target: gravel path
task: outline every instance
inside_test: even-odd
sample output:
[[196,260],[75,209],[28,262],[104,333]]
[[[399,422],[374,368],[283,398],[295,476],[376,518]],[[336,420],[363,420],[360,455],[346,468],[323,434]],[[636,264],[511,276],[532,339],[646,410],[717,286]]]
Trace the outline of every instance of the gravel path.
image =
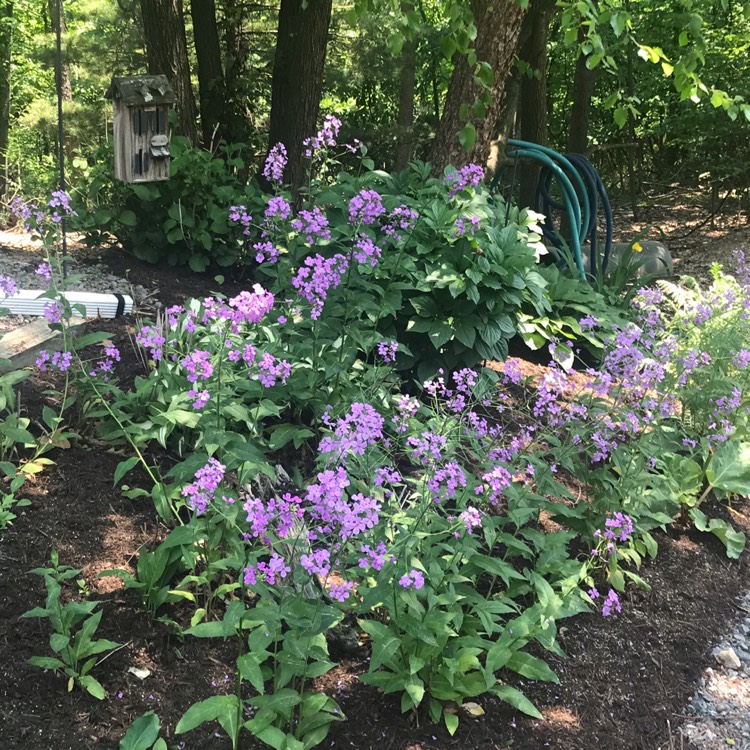
[[[12,277],[20,289],[45,290],[50,288],[50,283],[35,272],[40,263],[46,259],[42,244],[32,242],[28,235],[11,232],[0,232],[0,274]],[[152,296],[152,291],[140,285],[133,285],[127,279],[110,273],[103,263],[88,260],[77,246],[74,252],[67,257],[67,272],[69,277],[76,277],[66,286],[70,290],[103,293],[112,293],[116,292],[130,295],[137,305]],[[10,315],[0,317],[0,335],[36,319],[30,316]]]

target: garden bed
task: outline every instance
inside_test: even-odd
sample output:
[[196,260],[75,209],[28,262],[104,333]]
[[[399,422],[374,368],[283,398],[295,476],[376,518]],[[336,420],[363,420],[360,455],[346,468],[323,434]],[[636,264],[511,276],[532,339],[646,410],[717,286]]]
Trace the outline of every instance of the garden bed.
[[[233,646],[222,641],[171,637],[168,628],[150,620],[134,591],[124,591],[118,578],[97,578],[104,569],[133,568],[139,547],[166,535],[149,500],[127,500],[112,486],[112,476],[122,456],[85,439],[50,455],[56,464],[33,478],[26,493],[32,503],[6,532],[0,552],[0,600],[4,617],[0,629],[1,692],[4,749],[40,750],[115,747],[130,723],[147,710],[157,710],[168,738],[181,715],[195,701],[233,689]],[[445,748],[558,748],[562,750],[605,748],[628,750],[680,747],[679,728],[699,673],[712,660],[710,649],[740,613],[733,601],[750,586],[750,572],[744,555],[739,561],[727,561],[724,548],[713,536],[676,525],[669,536],[659,535],[658,561],[643,568],[651,593],[629,587],[620,615],[605,619],[598,614],[582,615],[561,624],[560,643],[569,658],[551,660],[561,684],[534,684],[509,676],[543,712],[544,721],[530,720],[494,698],[480,700],[486,715],[463,721],[454,737],[422,716],[402,715],[396,697],[383,695],[356,680],[367,668],[361,657],[344,656],[339,667],[325,677],[324,688],[334,693],[349,721],[335,725],[324,746],[336,748],[392,748],[396,750],[441,750]],[[99,634],[125,645],[97,667],[97,675],[109,695],[99,702],[77,688],[68,694],[64,678],[28,665],[26,659],[47,649],[48,625],[36,620],[18,620],[21,614],[45,599],[40,579],[27,571],[46,564],[53,549],[59,550],[61,561],[82,569],[82,586],[103,602],[104,615]],[[22,385],[22,400],[30,417],[40,414],[48,383],[40,373]],[[186,736],[185,748],[230,747],[227,737],[217,737],[207,725]],[[129,320],[100,322],[97,327],[111,329],[114,342],[127,352]],[[750,532],[750,503],[736,504],[730,518],[737,527]],[[144,681],[127,671],[132,667],[150,670]],[[537,374],[540,366],[532,365],[527,372]],[[710,515],[727,513],[715,507]]]

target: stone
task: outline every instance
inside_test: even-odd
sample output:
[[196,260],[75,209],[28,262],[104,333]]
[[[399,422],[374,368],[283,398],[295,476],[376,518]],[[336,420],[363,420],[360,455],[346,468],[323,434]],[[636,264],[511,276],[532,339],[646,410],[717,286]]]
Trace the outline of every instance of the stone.
[[741,663],[739,658],[733,648],[729,647],[719,651],[714,654],[716,661],[721,665],[727,668],[734,669],[740,669]]

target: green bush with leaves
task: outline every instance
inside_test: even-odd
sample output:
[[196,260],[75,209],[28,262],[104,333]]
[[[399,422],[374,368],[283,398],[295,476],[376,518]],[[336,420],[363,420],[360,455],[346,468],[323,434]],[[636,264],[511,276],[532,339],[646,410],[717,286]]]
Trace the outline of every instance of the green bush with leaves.
[[185,138],[175,137],[170,143],[171,160],[169,180],[146,183],[126,184],[113,179],[113,151],[111,145],[100,148],[94,160],[94,166],[85,168],[74,194],[77,217],[71,222],[73,227],[84,234],[88,243],[98,244],[110,233],[137,257],[152,263],[165,261],[172,265],[189,265],[193,271],[203,271],[211,264],[230,266],[240,262],[237,245],[228,239],[227,208],[237,200],[252,201],[258,191],[246,185],[247,164],[242,155],[245,146],[239,145],[226,146],[219,156],[191,146]]

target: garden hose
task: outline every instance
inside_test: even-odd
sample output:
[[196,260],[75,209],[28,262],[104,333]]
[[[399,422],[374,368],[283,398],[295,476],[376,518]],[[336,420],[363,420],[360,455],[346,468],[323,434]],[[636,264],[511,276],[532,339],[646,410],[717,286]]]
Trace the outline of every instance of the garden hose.
[[[613,220],[611,207],[604,184],[593,165],[581,154],[561,154],[544,146],[514,139],[507,141],[514,150],[507,153],[508,158],[529,158],[541,163],[541,168],[534,200],[534,210],[546,216],[542,228],[543,234],[557,250],[563,251],[564,242],[559,229],[555,224],[554,216],[557,211],[566,214],[571,234],[568,244],[581,279],[587,278],[582,256],[582,249],[587,239],[590,244],[590,268],[592,273],[606,272],[613,238]],[[598,219],[600,205],[603,210],[606,224],[603,247],[600,252],[598,237]],[[550,193],[553,177],[557,180],[558,189],[562,195],[561,202],[554,199]],[[490,188],[495,188],[501,175],[499,171]]]

